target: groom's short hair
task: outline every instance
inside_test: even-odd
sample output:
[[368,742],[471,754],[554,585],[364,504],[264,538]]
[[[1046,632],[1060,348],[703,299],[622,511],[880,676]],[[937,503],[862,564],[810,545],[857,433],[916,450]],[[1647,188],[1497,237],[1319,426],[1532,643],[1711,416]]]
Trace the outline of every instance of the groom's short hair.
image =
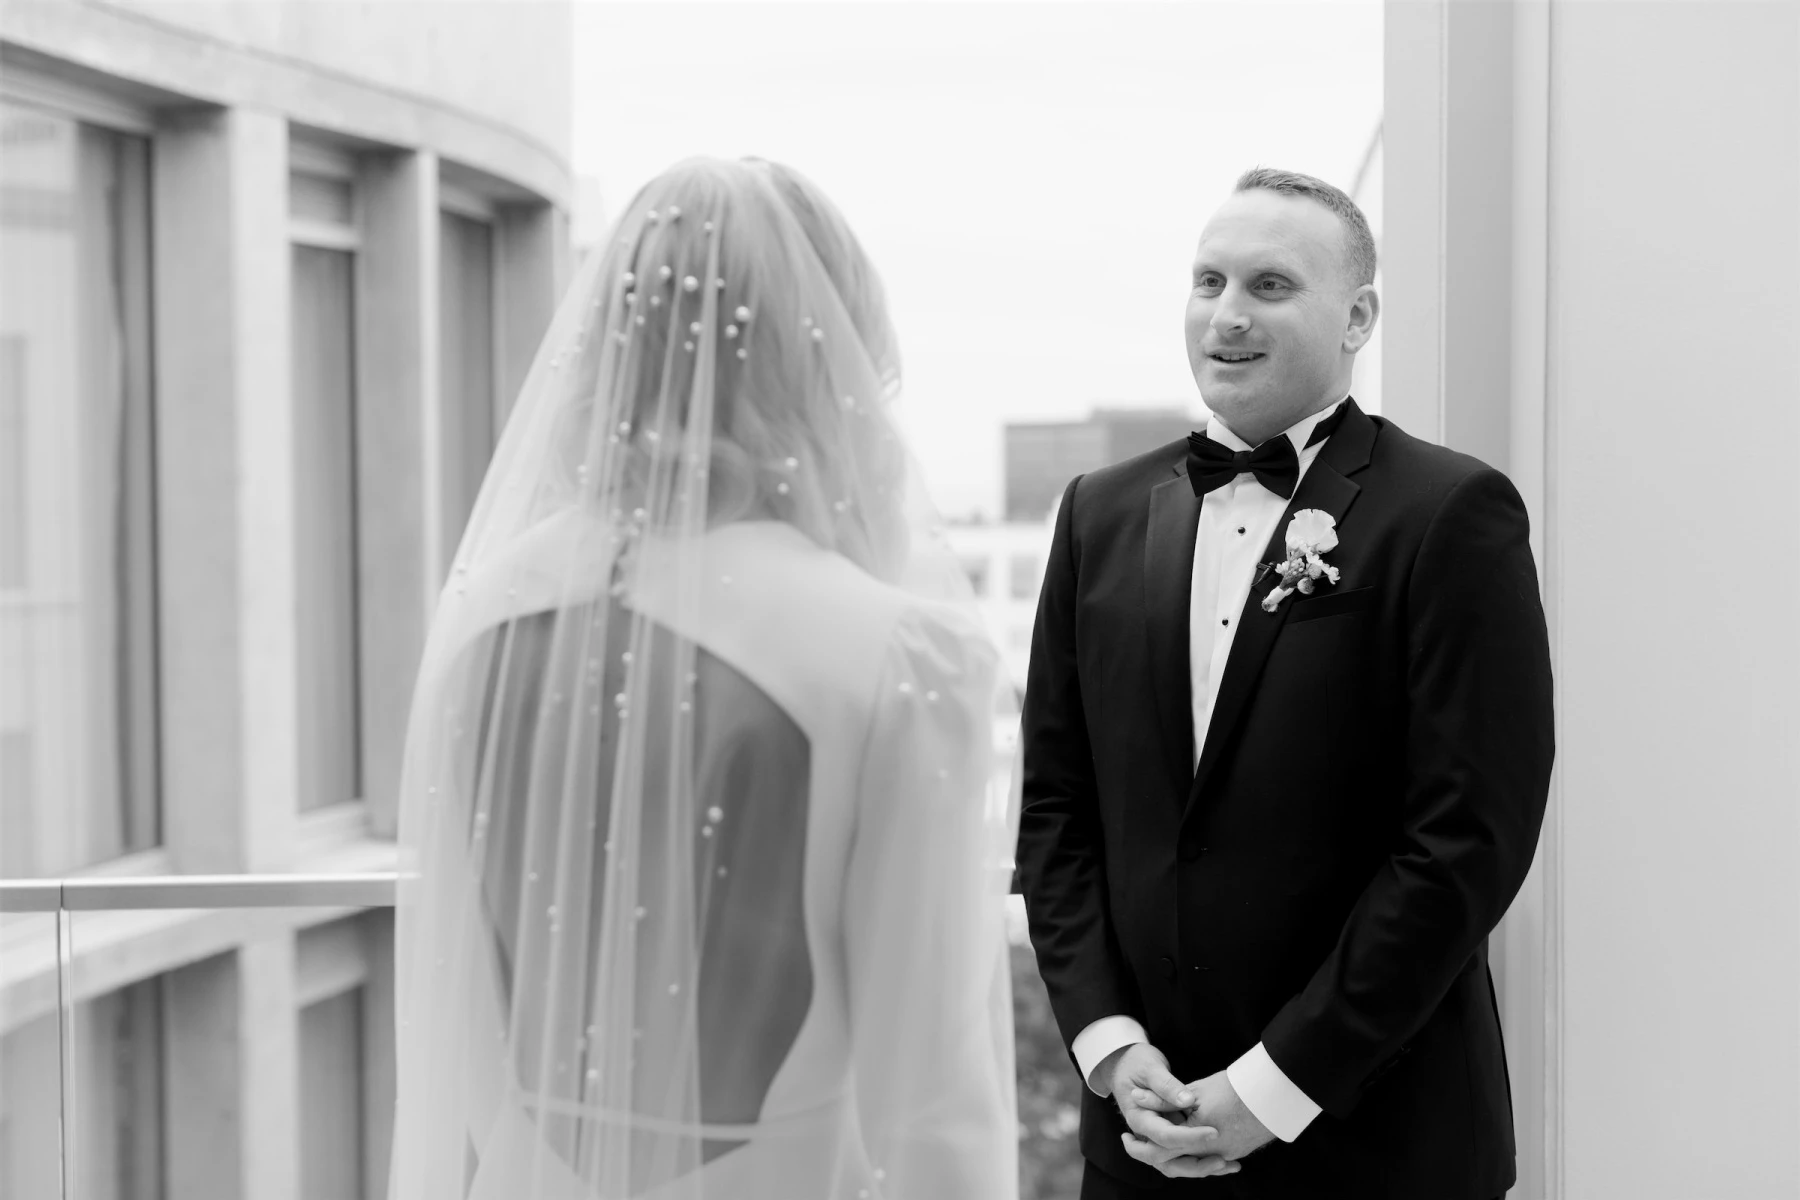
[[1260,166],[1247,171],[1235,182],[1234,192],[1269,190],[1282,195],[1305,197],[1323,205],[1339,217],[1345,229],[1347,265],[1353,288],[1373,283],[1377,266],[1377,248],[1365,216],[1356,203],[1342,190],[1320,179],[1301,173]]

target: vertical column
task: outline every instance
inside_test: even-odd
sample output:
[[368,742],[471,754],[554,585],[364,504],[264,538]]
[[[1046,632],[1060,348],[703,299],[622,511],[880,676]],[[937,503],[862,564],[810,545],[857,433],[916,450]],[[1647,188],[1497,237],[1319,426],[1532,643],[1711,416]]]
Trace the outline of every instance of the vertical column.
[[1442,443],[1471,454],[1500,469],[1510,471],[1513,226],[1513,22],[1517,5],[1508,0],[1452,0],[1444,9],[1442,167],[1441,395]]
[[284,929],[265,934],[241,946],[236,953],[241,1056],[239,1075],[244,1176],[242,1195],[264,1200],[299,1200],[299,1089],[295,943],[292,932]]
[[[1511,96],[1511,272],[1510,287],[1510,400],[1506,470],[1526,503],[1555,664],[1560,665],[1561,589],[1545,474],[1555,449],[1546,437],[1548,388],[1549,134],[1550,0],[1522,0],[1513,10]],[[1561,1196],[1562,1118],[1561,1073],[1562,1022],[1561,987],[1562,771],[1553,771],[1548,808],[1534,864],[1491,946],[1514,1095],[1519,1178],[1514,1194],[1524,1200]]]
[[1382,412],[1415,436],[1442,441],[1443,268],[1444,72],[1447,0],[1387,0],[1384,11],[1383,219]]
[[[281,870],[294,848],[298,766],[295,476],[290,371],[290,253],[288,239],[288,135],[285,121],[268,113],[233,109],[184,114],[157,131],[154,152],[159,525],[162,645],[161,711],[165,772],[164,842],[178,871],[212,873]],[[167,1035],[169,1177],[174,1195],[293,1198],[296,1137],[292,940],[284,931],[168,976]]]
[[165,842],[179,871],[221,872],[280,868],[292,848],[297,784],[297,666],[293,434],[289,362],[289,254],[287,236],[287,132],[284,120],[268,114],[232,109],[185,115],[157,132],[154,155],[159,487],[163,646],[161,700],[165,757]]
[[1503,470],[1510,457],[1509,399],[1512,247],[1512,48],[1515,5],[1498,0],[1394,0],[1386,6],[1384,105],[1384,310],[1383,411],[1411,433],[1466,451]]
[[438,159],[433,152],[364,155],[358,170],[363,233],[358,276],[358,420],[359,562],[365,794],[375,833],[393,834],[407,712],[431,607],[448,567],[440,560],[443,476],[438,341]]
[[[1546,436],[1548,81],[1549,9],[1546,0],[1390,0],[1386,7],[1383,411],[1409,431],[1474,455],[1508,473],[1524,497],[1533,525],[1533,546],[1555,640],[1558,591],[1547,541]],[[1520,1197],[1557,1196],[1560,1147],[1560,774],[1532,871],[1489,946],[1509,1054],[1517,1137]]]

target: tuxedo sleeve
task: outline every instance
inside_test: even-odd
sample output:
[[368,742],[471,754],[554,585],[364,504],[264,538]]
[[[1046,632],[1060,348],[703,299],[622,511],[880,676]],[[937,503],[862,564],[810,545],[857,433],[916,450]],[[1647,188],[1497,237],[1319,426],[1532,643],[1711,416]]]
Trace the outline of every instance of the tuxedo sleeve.
[[1095,772],[1077,667],[1076,610],[1080,556],[1074,533],[1079,477],[1066,488],[1057,516],[1036,615],[1022,715],[1023,765],[1017,866],[1038,964],[1065,1046],[1072,1048],[1076,1038],[1094,1022],[1110,1017],[1142,1018],[1143,1012],[1111,927]]
[[1429,521],[1415,558],[1401,609],[1406,628],[1405,779],[1400,818],[1388,857],[1362,891],[1331,952],[1300,993],[1289,1000],[1264,1031],[1264,1044],[1279,1069],[1326,1112],[1346,1117],[1369,1080],[1397,1056],[1430,1016],[1505,912],[1528,872],[1543,817],[1554,750],[1552,682],[1546,626],[1528,540],[1528,518],[1517,492],[1501,473],[1484,468],[1456,483]]

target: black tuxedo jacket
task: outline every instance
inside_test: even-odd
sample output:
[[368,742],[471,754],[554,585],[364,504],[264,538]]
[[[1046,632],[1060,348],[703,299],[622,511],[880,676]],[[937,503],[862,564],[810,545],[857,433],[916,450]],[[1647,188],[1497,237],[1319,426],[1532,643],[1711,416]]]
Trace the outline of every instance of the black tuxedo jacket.
[[1320,508],[1337,520],[1339,581],[1264,613],[1259,604],[1278,582],[1270,571],[1253,586],[1228,658],[1196,772],[1190,700],[1189,589],[1199,511],[1180,442],[1074,480],[1063,496],[1037,613],[1023,714],[1024,776],[1018,862],[1037,958],[1065,1042],[1108,1014],[1135,1016],[1184,1081],[1218,1072],[1261,1040],[1281,1070],[1324,1111],[1293,1144],[1270,1143],[1230,1178],[1173,1182],[1125,1154],[1117,1106],[1085,1089],[1080,1142],[1088,1161],[1131,1191],[1170,1189],[1217,1197],[1367,1196],[1489,1200],[1516,1177],[1509,1083],[1485,945],[1531,865],[1553,761],[1551,668],[1525,509],[1508,479],[1475,459],[1413,438],[1353,402],[1300,484],[1261,561],[1280,561],[1290,514]]

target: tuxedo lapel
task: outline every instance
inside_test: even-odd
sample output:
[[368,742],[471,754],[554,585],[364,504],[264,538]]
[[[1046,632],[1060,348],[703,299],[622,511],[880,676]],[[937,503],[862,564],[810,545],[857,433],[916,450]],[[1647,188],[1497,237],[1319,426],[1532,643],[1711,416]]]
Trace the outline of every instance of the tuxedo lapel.
[[[1268,656],[1294,604],[1291,596],[1272,613],[1262,612],[1261,603],[1280,582],[1276,573],[1259,569],[1259,577],[1250,590],[1222,675],[1200,759],[1188,798],[1189,811],[1202,793],[1260,677]],[[1306,509],[1324,510],[1340,525],[1362,489],[1351,477],[1367,466],[1376,433],[1375,424],[1349,399],[1349,410],[1302,479],[1258,563],[1276,563],[1286,558],[1285,534],[1294,513]]]
[[1148,642],[1152,691],[1175,795],[1182,796],[1191,781],[1191,767],[1194,762],[1190,656],[1190,592],[1196,537],[1201,507],[1182,466],[1175,467],[1173,476],[1152,488],[1145,543],[1144,578],[1145,626]]

